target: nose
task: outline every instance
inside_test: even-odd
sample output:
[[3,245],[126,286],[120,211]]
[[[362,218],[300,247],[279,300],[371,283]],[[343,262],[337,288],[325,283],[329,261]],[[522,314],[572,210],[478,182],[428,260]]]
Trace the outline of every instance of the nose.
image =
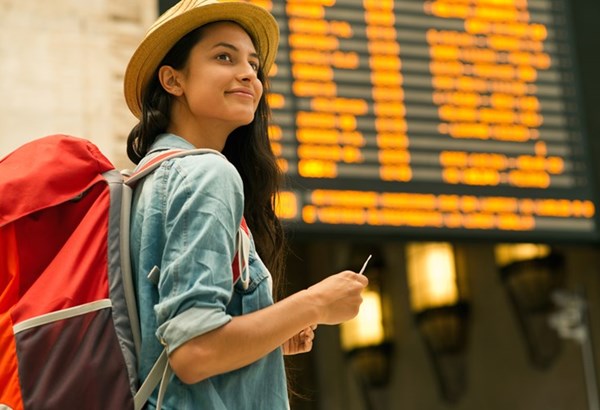
[[241,65],[241,67],[239,71],[238,78],[243,81],[248,82],[255,80],[258,78],[258,74],[250,63],[246,63]]

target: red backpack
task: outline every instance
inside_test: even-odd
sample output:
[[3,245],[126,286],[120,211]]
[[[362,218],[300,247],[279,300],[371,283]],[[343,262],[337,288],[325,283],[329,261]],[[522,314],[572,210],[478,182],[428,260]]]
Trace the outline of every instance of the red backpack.
[[[85,140],[56,134],[25,144],[0,161],[0,409],[52,409],[141,409],[160,380],[159,406],[170,375],[166,353],[162,354],[143,387],[138,385],[136,356],[140,345],[139,324],[131,275],[129,248],[129,212],[131,204],[131,186],[161,164],[163,160],[179,156],[203,153],[207,150],[168,151],[151,160],[127,181],[91,142]],[[231,267],[235,282],[247,264],[249,244],[248,233],[244,221],[238,235],[238,252]]]

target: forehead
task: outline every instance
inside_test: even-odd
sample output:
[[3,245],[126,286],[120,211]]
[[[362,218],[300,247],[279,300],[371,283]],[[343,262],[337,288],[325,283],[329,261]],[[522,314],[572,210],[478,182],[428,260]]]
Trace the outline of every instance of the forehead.
[[210,47],[212,44],[216,44],[220,42],[229,42],[243,46],[249,50],[249,51],[256,52],[256,48],[250,35],[237,23],[229,21],[220,21],[218,22],[210,23],[202,27],[202,34],[200,42]]

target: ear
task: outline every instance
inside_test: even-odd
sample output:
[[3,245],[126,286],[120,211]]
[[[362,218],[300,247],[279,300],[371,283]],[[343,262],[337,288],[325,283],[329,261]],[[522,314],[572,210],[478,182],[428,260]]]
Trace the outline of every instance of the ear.
[[180,79],[181,73],[177,70],[172,67],[167,65],[164,65],[159,68],[158,75],[159,80],[163,88],[170,94],[176,96],[180,96],[183,94],[183,90],[181,86]]

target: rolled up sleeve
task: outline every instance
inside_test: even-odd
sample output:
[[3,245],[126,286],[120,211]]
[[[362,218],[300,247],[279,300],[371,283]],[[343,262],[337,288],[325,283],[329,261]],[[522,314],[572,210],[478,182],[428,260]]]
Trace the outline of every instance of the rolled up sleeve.
[[185,157],[174,161],[171,170],[157,175],[163,188],[162,203],[166,217],[164,221],[165,245],[158,288],[158,302],[155,306],[157,325],[156,337],[167,346],[168,354],[191,339],[224,325],[232,319],[225,311],[233,290],[233,280],[231,266],[235,251],[236,236],[243,212],[243,184],[237,171],[225,158],[212,154]]

